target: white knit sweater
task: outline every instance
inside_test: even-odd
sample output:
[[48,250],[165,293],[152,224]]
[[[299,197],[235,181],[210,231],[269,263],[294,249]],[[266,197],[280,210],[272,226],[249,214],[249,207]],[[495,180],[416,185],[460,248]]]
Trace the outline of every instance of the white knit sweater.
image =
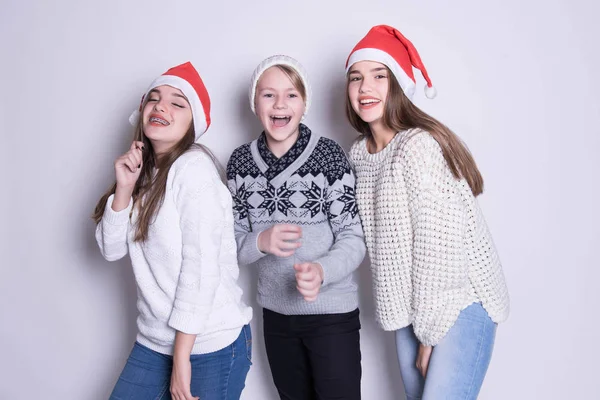
[[204,354],[224,348],[236,339],[244,325],[250,321],[253,310],[241,301],[242,291],[237,283],[239,273],[233,225],[231,197],[229,191],[220,180],[214,164],[203,151],[189,151],[176,160],[169,171],[164,201],[149,228],[148,239],[142,243],[133,241],[138,214],[137,207],[132,212],[132,201],[125,210],[117,212],[112,210],[113,195],[108,200],[103,217],[96,230],[96,238],[103,256],[109,261],[119,260],[129,252],[137,284],[138,302],[138,342],[158,352],[171,355],[176,331],[198,335],[191,354]]
[[357,185],[356,196],[371,261],[376,309],[376,319],[384,330],[397,330],[412,323],[417,338],[425,345],[435,345],[442,339],[455,322],[461,310],[473,302],[480,301],[494,322],[505,321],[509,312],[509,297],[499,258],[480,208],[466,181],[454,178],[444,158],[439,144],[429,133],[415,129],[398,133],[384,149],[374,155],[367,152],[365,139],[356,142],[351,149],[350,159],[356,169]]

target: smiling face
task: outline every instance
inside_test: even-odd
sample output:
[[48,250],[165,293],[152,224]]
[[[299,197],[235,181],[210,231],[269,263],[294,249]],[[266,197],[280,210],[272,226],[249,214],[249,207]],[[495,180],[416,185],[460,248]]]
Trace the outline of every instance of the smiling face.
[[298,136],[300,122],[305,111],[305,102],[302,91],[295,85],[287,74],[278,66],[273,66],[265,71],[261,76],[257,84],[255,103],[256,114],[261,122],[267,136],[267,141],[272,152],[279,157],[284,154],[295,142]]
[[166,85],[155,87],[148,93],[148,99],[143,109],[142,116],[142,123],[144,134],[152,143],[153,147],[157,153],[161,153],[171,148],[181,140],[188,131],[193,121],[191,108],[189,102],[180,90]]
[[370,125],[381,123],[384,113],[389,88],[389,84],[388,80],[390,72],[383,64],[371,61],[360,61],[351,66],[348,75],[348,94],[351,105],[353,109],[362,120]]

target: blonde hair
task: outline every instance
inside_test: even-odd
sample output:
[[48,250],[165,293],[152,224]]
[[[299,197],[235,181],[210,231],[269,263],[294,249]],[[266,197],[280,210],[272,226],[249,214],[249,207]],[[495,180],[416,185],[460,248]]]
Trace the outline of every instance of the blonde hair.
[[[297,70],[287,65],[281,64],[277,64],[272,66],[277,68],[281,71],[289,78],[292,83],[294,87],[299,93],[304,102],[306,103],[307,97],[307,91],[303,81],[300,75]],[[256,104],[256,95],[255,93],[254,103]]]

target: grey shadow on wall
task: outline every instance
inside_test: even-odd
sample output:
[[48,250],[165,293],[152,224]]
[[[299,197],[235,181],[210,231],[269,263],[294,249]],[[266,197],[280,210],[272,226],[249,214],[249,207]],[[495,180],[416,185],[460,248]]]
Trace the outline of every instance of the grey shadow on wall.
[[[80,219],[88,222],[79,225],[82,230],[76,237],[83,242],[81,245],[87,258],[91,262],[83,264],[90,270],[87,272],[100,281],[107,281],[111,284],[119,287],[118,293],[120,298],[121,312],[124,316],[123,321],[111,322],[120,328],[114,331],[114,335],[118,335],[121,340],[117,355],[119,362],[114,362],[114,368],[110,371],[110,375],[95,377],[94,382],[96,389],[92,392],[102,394],[102,398],[108,398],[125,364],[135,340],[137,332],[136,319],[138,314],[136,305],[137,297],[137,289],[129,255],[117,261],[109,262],[102,257],[95,238],[96,223],[90,218],[97,202],[104,193],[115,182],[113,160],[129,148],[133,136],[131,126],[126,122],[118,134],[119,139],[117,149],[106,149],[109,154],[102,158],[106,162],[98,167],[103,173],[94,175],[95,179],[89,187],[93,188],[87,196],[89,200]],[[103,318],[102,314],[88,317],[91,318]],[[98,321],[98,325],[103,325],[109,322]],[[89,268],[89,264],[95,267]]]

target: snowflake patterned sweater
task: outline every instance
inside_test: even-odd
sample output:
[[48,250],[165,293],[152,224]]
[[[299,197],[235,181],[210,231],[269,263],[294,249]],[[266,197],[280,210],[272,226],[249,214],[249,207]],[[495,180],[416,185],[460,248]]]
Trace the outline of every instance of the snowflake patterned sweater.
[[[268,149],[264,132],[257,140],[237,148],[233,153],[227,166],[228,184],[234,199],[234,222],[239,264],[256,264],[258,268],[258,302],[262,307],[286,315],[330,314],[350,312],[358,307],[357,285],[353,273],[362,261],[366,252],[361,224],[355,199],[355,177],[343,149],[332,140],[313,134],[305,125],[300,124],[299,138],[284,156],[277,158]],[[258,234],[276,224],[294,224],[302,227],[302,245],[293,256],[282,258],[262,253],[257,246]],[[294,264],[301,262],[317,262],[323,267],[324,279],[318,298],[313,302],[306,302],[296,288]]]

